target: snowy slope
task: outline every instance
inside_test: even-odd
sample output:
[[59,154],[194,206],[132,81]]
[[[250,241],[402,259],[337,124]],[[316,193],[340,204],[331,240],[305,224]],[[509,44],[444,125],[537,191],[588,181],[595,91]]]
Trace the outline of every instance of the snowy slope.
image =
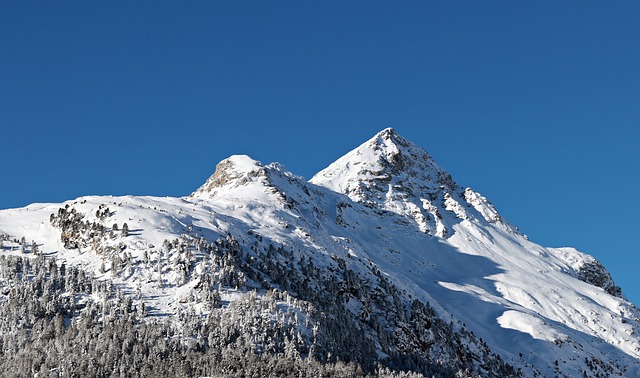
[[[212,309],[196,297],[207,272],[216,272],[222,303],[231,303],[249,291],[284,285],[255,278],[269,275],[261,263],[261,252],[280,245],[292,255],[276,262],[302,270],[303,262],[312,260],[314,267],[329,276],[339,271],[354,273],[359,278],[346,279],[345,307],[363,324],[385,318],[383,306],[376,305],[375,294],[384,288],[386,279],[397,289],[400,300],[407,309],[414,300],[431,305],[441,320],[451,321],[456,332],[472,331],[475,336],[464,336],[463,346],[475,353],[476,365],[482,365],[481,343],[474,341],[476,336],[525,376],[540,374],[640,376],[640,311],[625,299],[605,269],[593,257],[571,249],[544,248],[532,242],[500,216],[488,200],[472,189],[459,186],[423,149],[409,142],[388,128],[321,171],[308,182],[275,163],[264,165],[244,155],[235,155],[219,163],[214,174],[191,195],[183,198],[135,197],[83,197],[61,204],[34,204],[24,208],[0,211],[0,235],[6,235],[2,253],[34,255],[32,239],[39,253],[83,267],[101,279],[113,281],[122,291],[146,303],[151,315],[208,314]],[[251,277],[224,273],[206,247],[230,238],[238,241],[251,268],[261,274]],[[390,352],[380,340],[373,342],[380,359]],[[88,226],[77,232],[68,220],[78,218]],[[395,336],[402,320],[384,325]],[[422,335],[410,334],[408,341],[420,344]],[[295,285],[286,289],[297,296]],[[129,232],[121,231],[126,222]]]

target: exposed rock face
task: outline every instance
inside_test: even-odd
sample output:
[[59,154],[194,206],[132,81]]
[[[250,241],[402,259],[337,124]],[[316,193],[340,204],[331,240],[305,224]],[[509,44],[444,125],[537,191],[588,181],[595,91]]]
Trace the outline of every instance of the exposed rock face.
[[199,188],[190,196],[200,198],[209,196],[213,197],[222,187],[229,186],[242,186],[254,180],[260,180],[264,181],[267,177],[267,173],[264,166],[259,162],[245,155],[234,155],[222,161],[216,165],[216,169],[213,175]]
[[600,262],[594,259],[594,260],[585,262],[578,270],[578,278],[583,281],[602,288],[609,294],[620,298],[624,298],[621,288],[615,284],[610,274]]
[[601,288],[611,295],[619,298],[626,299],[620,287],[616,285],[611,275],[603,265],[594,257],[571,248],[566,247],[564,248],[548,248],[551,253],[565,262],[569,268],[565,272],[577,278],[582,281]]

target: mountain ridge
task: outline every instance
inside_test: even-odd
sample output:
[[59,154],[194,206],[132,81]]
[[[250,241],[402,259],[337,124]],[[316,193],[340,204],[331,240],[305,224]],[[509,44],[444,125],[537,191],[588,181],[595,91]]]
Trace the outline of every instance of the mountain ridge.
[[[228,317],[234,306],[253,292],[257,302],[276,289],[295,299],[292,309],[301,342],[292,347],[299,355],[331,361],[326,352],[349,359],[349,348],[360,352],[353,360],[371,371],[375,364],[422,374],[461,374],[486,376],[587,375],[635,376],[638,372],[640,311],[626,300],[604,267],[592,257],[574,250],[546,248],[533,243],[504,219],[485,197],[456,183],[425,150],[404,139],[392,129],[385,129],[307,181],[277,163],[264,165],[244,155],[235,155],[218,163],[215,173],[190,195],[181,198],[92,196],[57,204],[47,204],[0,211],[0,233],[4,242],[2,249],[7,256],[44,257],[83,268],[101,282],[110,281],[123,292],[134,294],[134,305],[144,305],[149,318],[177,317],[189,312],[201,317]],[[336,318],[321,320],[311,307],[336,314]],[[340,336],[341,332],[361,341],[356,346]],[[347,327],[338,332],[338,317]],[[313,331],[314,325],[323,324],[320,331]],[[254,346],[262,351],[266,343]],[[439,361],[438,353],[448,357]]]

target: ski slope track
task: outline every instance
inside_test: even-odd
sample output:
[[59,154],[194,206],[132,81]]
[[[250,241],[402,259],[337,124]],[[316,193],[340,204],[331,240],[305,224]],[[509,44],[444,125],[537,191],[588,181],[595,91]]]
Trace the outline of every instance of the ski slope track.
[[[35,256],[34,248],[48,258],[78,266],[101,280],[111,280],[122,292],[146,303],[150,318],[176,318],[185,312],[205,317],[212,310],[192,297],[202,281],[198,277],[213,266],[195,250],[175,252],[166,241],[181,240],[213,242],[233,236],[248,256],[271,245],[292,251],[293,259],[311,259],[317,268],[330,273],[341,267],[355,273],[374,293],[378,274],[399,290],[403,307],[408,308],[417,300],[432,307],[439,317],[459,331],[465,329],[475,335],[461,344],[479,354],[474,337],[524,376],[640,376],[640,310],[626,299],[604,267],[595,258],[571,248],[548,248],[536,244],[503,217],[481,193],[461,186],[421,148],[404,139],[392,129],[385,129],[308,180],[290,173],[280,163],[263,164],[243,155],[232,156],[218,164],[214,174],[199,188],[187,197],[86,196],[60,204],[33,204],[23,208],[0,211],[0,235],[4,235],[2,254]],[[57,217],[72,212],[86,222],[104,225],[111,234],[100,239],[87,233],[70,241]],[[243,285],[220,285],[221,305],[226,306],[251,293],[265,296],[266,286],[251,278]],[[368,304],[354,289],[351,297],[343,301],[356,320],[369,316]],[[193,254],[189,268],[177,268],[184,261],[171,254]],[[378,358],[384,359],[389,353],[374,339]],[[478,375],[491,376],[490,370],[477,367]],[[394,322],[385,324],[393,334]],[[476,366],[482,366],[482,357],[477,357]],[[128,233],[120,231],[126,222]]]

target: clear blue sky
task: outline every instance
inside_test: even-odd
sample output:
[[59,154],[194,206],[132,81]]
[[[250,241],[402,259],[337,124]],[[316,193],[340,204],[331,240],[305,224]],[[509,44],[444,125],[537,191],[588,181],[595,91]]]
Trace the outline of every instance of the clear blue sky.
[[264,162],[279,161],[296,174],[309,177],[380,130],[389,126],[425,149],[464,186],[471,186],[488,197],[508,220],[517,225],[535,241],[548,246],[574,246],[601,259],[630,298],[640,305],[640,273],[638,180],[640,127],[640,2],[566,1],[507,2],[345,1],[11,1],[0,3],[0,208],[20,207],[33,202],[57,202],[88,194],[185,195],[196,189],[213,171],[218,161],[232,154],[244,153]]

